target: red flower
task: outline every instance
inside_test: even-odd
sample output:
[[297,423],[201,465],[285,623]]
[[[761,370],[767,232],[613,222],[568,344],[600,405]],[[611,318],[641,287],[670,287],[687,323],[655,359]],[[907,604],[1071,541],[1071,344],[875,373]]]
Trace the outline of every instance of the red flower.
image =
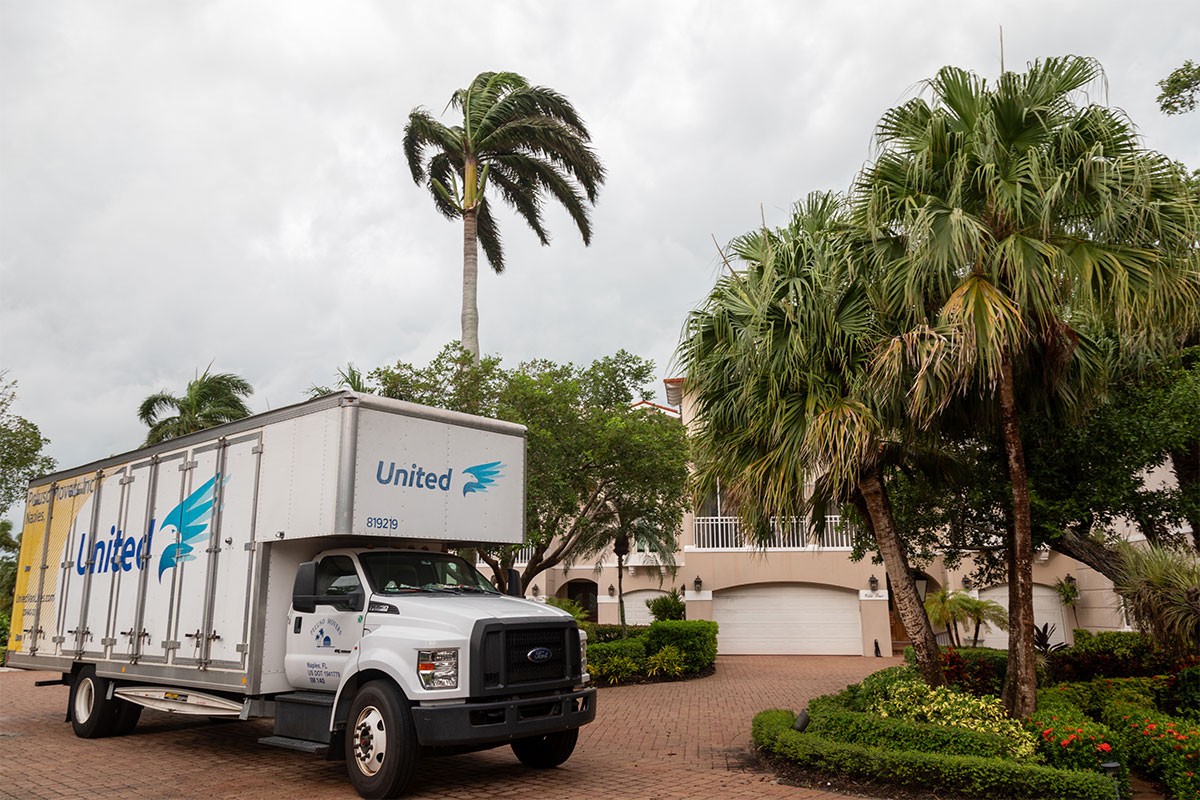
[[1097,750],[1106,753],[1111,752],[1112,748],[1110,744],[1106,743],[1102,743],[1097,746]]

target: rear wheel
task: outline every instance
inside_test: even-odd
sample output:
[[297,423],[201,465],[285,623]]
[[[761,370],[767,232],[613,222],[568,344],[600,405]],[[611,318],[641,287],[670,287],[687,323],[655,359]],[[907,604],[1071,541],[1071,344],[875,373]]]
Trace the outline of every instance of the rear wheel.
[[111,735],[117,722],[118,700],[107,698],[110,681],[96,676],[94,666],[88,664],[77,672],[73,681],[69,701],[69,713],[74,733],[81,738],[101,738]]
[[518,759],[527,767],[542,769],[554,768],[568,760],[576,745],[578,737],[578,728],[566,731],[516,740],[512,742],[511,747]]
[[361,797],[371,799],[392,797],[402,793],[412,777],[417,759],[416,737],[409,704],[395,687],[385,681],[373,681],[364,685],[355,696],[350,710],[345,737],[346,768],[351,782]]

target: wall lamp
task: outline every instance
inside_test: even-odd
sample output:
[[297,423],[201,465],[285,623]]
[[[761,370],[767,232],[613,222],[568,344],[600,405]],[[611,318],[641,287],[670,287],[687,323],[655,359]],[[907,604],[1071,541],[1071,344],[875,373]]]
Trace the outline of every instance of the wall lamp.
[[611,597],[615,596],[616,592],[614,585],[610,584],[608,588],[608,595]]
[[539,596],[540,591],[539,587],[536,583],[531,586],[531,592],[533,597],[536,598]]
[[1064,580],[1066,583],[1072,586],[1076,585],[1077,581],[1075,577],[1069,573],[1065,576]]
[[703,582],[700,576],[697,576],[693,582],[694,590],[698,593],[702,591]]
[[873,573],[868,580],[869,589],[873,593],[878,591],[879,585],[879,580]]

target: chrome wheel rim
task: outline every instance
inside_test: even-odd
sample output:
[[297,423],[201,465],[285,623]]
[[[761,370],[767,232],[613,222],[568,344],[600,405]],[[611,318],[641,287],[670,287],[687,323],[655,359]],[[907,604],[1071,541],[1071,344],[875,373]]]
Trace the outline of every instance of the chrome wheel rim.
[[353,731],[353,752],[358,769],[367,776],[375,776],[382,767],[387,748],[387,732],[383,717],[378,708],[370,706],[361,711],[356,720]]

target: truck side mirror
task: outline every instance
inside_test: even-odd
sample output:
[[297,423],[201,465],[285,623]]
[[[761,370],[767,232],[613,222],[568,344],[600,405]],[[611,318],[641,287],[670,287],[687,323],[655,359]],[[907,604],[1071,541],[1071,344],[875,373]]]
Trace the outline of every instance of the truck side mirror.
[[302,563],[298,566],[294,581],[292,603],[293,607],[297,612],[308,613],[314,613],[316,601],[316,572],[317,566],[316,562],[311,561]]
[[507,588],[507,594],[516,597],[523,597],[523,589],[519,570],[513,569],[509,569],[508,573]]

